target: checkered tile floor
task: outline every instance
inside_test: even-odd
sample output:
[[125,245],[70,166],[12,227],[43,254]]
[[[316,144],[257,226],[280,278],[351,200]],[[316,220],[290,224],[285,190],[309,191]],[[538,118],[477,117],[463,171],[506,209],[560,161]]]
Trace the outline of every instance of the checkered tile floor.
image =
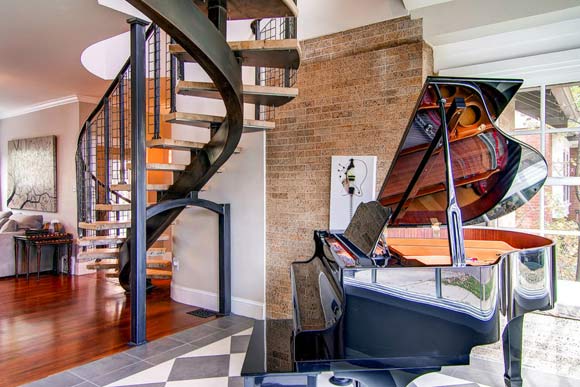
[[[26,387],[196,387],[243,387],[243,382],[240,373],[255,320],[233,315],[210,321],[204,324],[146,344],[48,377],[26,385]],[[445,367],[442,372],[425,375],[411,383],[408,387],[468,387],[503,386],[503,365],[499,362],[492,362],[472,356],[470,366]],[[578,380],[566,378],[525,368],[526,386],[531,387],[560,386],[578,386]],[[330,374],[323,374],[318,377],[317,387],[334,387],[328,381]]]
[[243,386],[243,381],[240,374],[252,330],[251,328],[175,358],[143,371],[110,384],[105,387],[127,387],[131,386],[156,387],[239,387]]

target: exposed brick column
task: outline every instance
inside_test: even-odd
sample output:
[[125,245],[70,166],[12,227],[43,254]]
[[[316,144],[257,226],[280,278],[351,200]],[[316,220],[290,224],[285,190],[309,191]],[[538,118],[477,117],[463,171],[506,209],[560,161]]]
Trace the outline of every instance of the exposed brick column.
[[291,261],[309,259],[315,250],[312,238],[314,229],[327,229],[329,219],[330,167],[331,155],[378,155],[377,188],[381,185],[396,150],[426,76],[432,73],[432,51],[422,40],[422,22],[404,17],[302,42],[304,58],[298,73],[299,98],[276,110],[276,129],[267,133],[267,313],[269,317],[284,318],[291,316],[291,294],[289,268]]

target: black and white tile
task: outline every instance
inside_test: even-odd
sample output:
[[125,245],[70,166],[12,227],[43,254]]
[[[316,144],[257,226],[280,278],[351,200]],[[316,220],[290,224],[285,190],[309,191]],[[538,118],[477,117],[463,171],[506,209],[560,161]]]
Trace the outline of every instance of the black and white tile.
[[105,387],[132,387],[136,386],[151,387],[182,387],[186,386],[195,387],[199,386],[210,387],[235,387],[243,385],[240,374],[252,330],[250,328],[184,354],[143,371],[109,384]]
[[[25,387],[202,387],[243,387],[243,381],[240,374],[252,330],[254,320],[239,316],[231,315],[207,323],[117,354],[110,356],[29,384]],[[503,364],[471,356],[471,366],[446,367],[439,373],[434,373],[422,376],[409,385],[409,387],[468,387],[503,386]],[[578,386],[578,380],[542,372],[525,367],[524,374],[528,387],[561,386]],[[329,383],[330,374],[323,374],[318,377],[317,387],[335,387]]]

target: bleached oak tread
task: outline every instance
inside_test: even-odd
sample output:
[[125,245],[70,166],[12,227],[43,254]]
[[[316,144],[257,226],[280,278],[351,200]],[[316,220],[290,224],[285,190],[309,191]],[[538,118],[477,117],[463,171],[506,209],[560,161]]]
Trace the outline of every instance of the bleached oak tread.
[[130,203],[128,204],[96,204],[95,206],[95,210],[100,211],[130,211],[131,209],[131,205]]
[[[172,272],[168,270],[155,269],[151,269],[147,268],[146,272],[147,274],[147,278],[150,279],[171,279],[172,277]],[[118,272],[109,272],[111,273],[106,273],[106,277],[111,278],[118,278]]]
[[[221,124],[226,117],[220,116],[192,113],[175,112],[164,115],[163,118],[164,122],[186,125],[193,126],[200,126],[209,127],[210,124],[215,123]],[[275,129],[275,123],[270,121],[255,120],[249,119],[244,119],[243,124],[243,129],[245,133],[250,133]],[[238,146],[235,153],[239,153],[240,149]]]
[[[187,165],[183,164],[167,163],[147,163],[146,165],[146,169],[148,170],[159,171],[182,171],[186,169]],[[127,166],[128,169],[131,169],[131,163],[128,163]]]
[[100,261],[88,264],[86,269],[95,270],[118,269],[119,263],[118,264],[118,259],[104,259]]
[[125,237],[117,236],[88,236],[77,239],[77,245],[84,247],[91,246],[100,246],[114,244],[118,244],[123,243],[126,239]]
[[[278,68],[299,68],[301,53],[300,46],[297,39],[282,39],[280,40],[262,40],[234,41],[228,42],[229,46],[236,56],[241,58],[243,66]],[[180,60],[186,62],[196,62],[194,58],[188,53],[178,44],[171,44],[169,47],[169,52],[174,55]]]
[[166,252],[166,248],[149,248],[147,251],[147,256],[150,257],[155,257],[164,256]]
[[[293,88],[253,85],[243,85],[243,94],[245,103],[256,104],[271,106],[282,106],[298,96],[298,88]],[[178,81],[176,88],[176,92],[181,95],[187,95],[191,96],[215,99],[222,99],[218,90],[212,82]]]
[[78,252],[77,257],[78,261],[83,262],[96,259],[101,259],[116,258],[118,257],[119,249],[117,248],[100,248],[98,249],[90,249],[86,251]]
[[79,228],[89,230],[95,230],[99,231],[111,229],[127,228],[131,227],[131,221],[96,221],[94,222],[79,222]]
[[171,270],[172,263],[168,260],[158,258],[154,258],[152,259],[147,259],[146,266],[150,269],[162,269]]

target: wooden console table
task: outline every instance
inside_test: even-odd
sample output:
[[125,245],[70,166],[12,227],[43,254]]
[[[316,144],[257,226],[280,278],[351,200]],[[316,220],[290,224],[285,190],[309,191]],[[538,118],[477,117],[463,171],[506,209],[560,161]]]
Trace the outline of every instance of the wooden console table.
[[24,262],[26,262],[26,278],[29,279],[30,269],[30,253],[31,247],[36,247],[37,267],[37,279],[40,275],[40,267],[42,247],[49,246],[53,247],[55,249],[55,253],[53,256],[53,267],[58,273],[58,261],[55,265],[54,259],[58,259],[58,254],[61,246],[67,246],[68,275],[71,275],[71,259],[73,235],[69,233],[52,233],[50,234],[24,235],[14,236],[15,250],[15,275],[17,279],[19,275],[19,262],[18,262],[20,248],[21,244],[24,248],[23,253]]

